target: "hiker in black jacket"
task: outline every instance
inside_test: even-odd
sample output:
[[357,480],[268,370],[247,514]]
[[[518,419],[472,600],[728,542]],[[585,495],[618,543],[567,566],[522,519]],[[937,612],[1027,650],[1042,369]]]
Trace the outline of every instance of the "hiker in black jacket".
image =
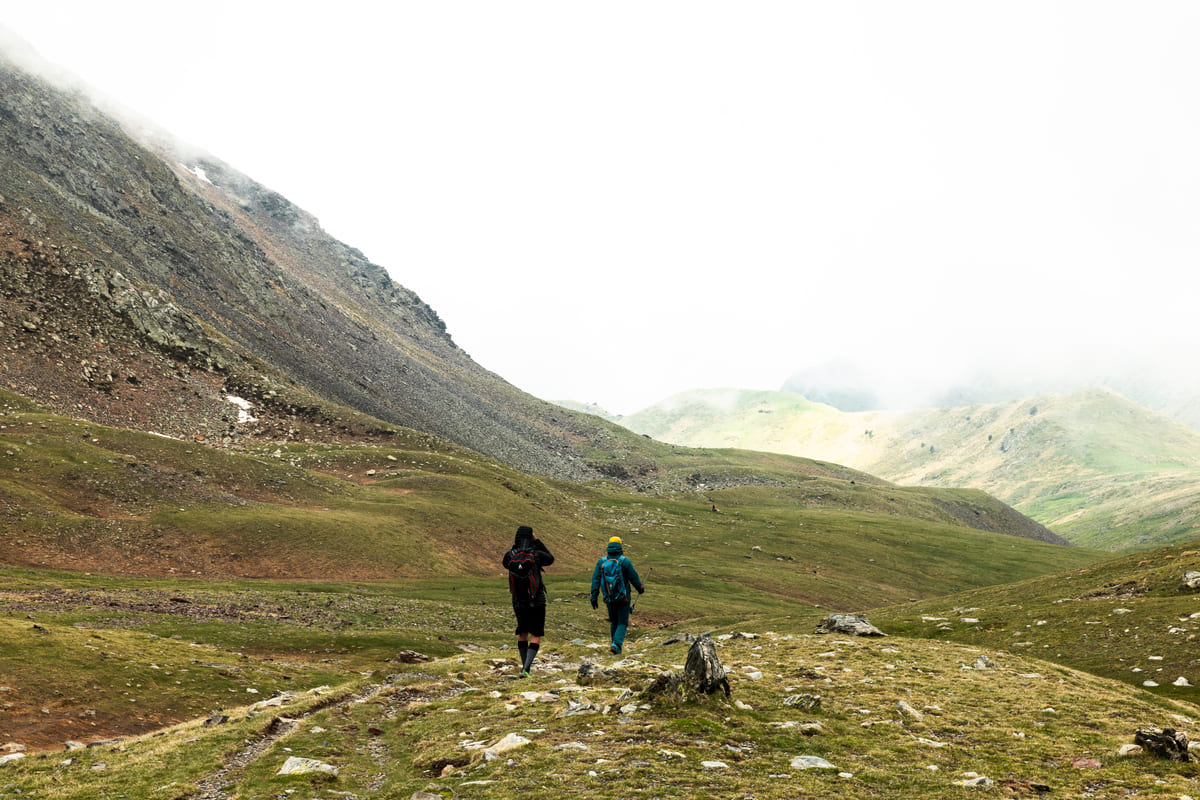
[[517,623],[516,630],[518,650],[521,661],[523,677],[529,677],[532,665],[540,646],[540,640],[544,635],[546,604],[546,591],[541,575],[542,568],[554,563],[554,557],[540,540],[536,538],[531,527],[523,525],[518,527],[512,548],[503,557],[502,564],[509,572],[510,591]]

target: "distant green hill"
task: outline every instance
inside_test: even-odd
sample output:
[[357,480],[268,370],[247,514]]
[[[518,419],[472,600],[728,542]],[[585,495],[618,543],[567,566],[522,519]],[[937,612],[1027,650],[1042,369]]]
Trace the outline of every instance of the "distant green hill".
[[722,390],[687,392],[620,420],[629,429],[665,441],[700,447],[738,447],[793,454],[843,463],[904,485],[973,487],[987,491],[1077,544],[1108,549],[1147,548],[1200,536],[1200,432],[1130,402],[1107,390],[1092,389],[1066,396],[1048,395],[1016,402],[957,408],[845,413],[789,393]]

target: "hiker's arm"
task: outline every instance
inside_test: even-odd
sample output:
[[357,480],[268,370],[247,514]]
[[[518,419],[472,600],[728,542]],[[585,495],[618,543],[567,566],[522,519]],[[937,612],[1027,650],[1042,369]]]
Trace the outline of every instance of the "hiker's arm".
[[538,561],[541,566],[548,566],[554,563],[554,557],[545,545],[540,539],[536,539],[534,543],[537,550],[537,555]]
[[640,594],[644,592],[644,586],[632,562],[626,559],[625,563],[625,567],[627,567],[626,576],[629,581]]
[[593,608],[596,608],[598,604],[598,597],[600,588],[601,570],[601,563],[599,560],[595,567],[591,584],[590,597]]

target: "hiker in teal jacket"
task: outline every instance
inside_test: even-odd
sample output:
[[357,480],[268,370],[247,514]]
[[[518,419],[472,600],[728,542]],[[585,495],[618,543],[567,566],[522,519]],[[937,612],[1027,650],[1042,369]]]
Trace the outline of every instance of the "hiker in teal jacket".
[[623,555],[623,545],[620,538],[615,536],[610,539],[606,549],[607,555],[596,563],[591,586],[591,604],[594,609],[598,608],[598,596],[603,588],[611,631],[610,653],[621,654],[631,609],[631,588],[636,589],[639,595],[644,592],[644,586],[631,561]]

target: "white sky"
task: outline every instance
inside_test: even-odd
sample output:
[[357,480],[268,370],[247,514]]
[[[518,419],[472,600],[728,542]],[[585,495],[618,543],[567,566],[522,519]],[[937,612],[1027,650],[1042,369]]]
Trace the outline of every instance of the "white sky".
[[330,233],[358,248],[438,310],[458,344],[480,363],[535,396],[586,401],[626,414],[684,389],[727,386],[775,390],[796,369],[842,356],[929,380],[996,355],[1049,369],[1087,347],[1102,360],[1118,350],[1196,345],[1200,239],[1200,2],[703,2],[357,2],[0,0],[0,19],[44,56],[313,212]]

